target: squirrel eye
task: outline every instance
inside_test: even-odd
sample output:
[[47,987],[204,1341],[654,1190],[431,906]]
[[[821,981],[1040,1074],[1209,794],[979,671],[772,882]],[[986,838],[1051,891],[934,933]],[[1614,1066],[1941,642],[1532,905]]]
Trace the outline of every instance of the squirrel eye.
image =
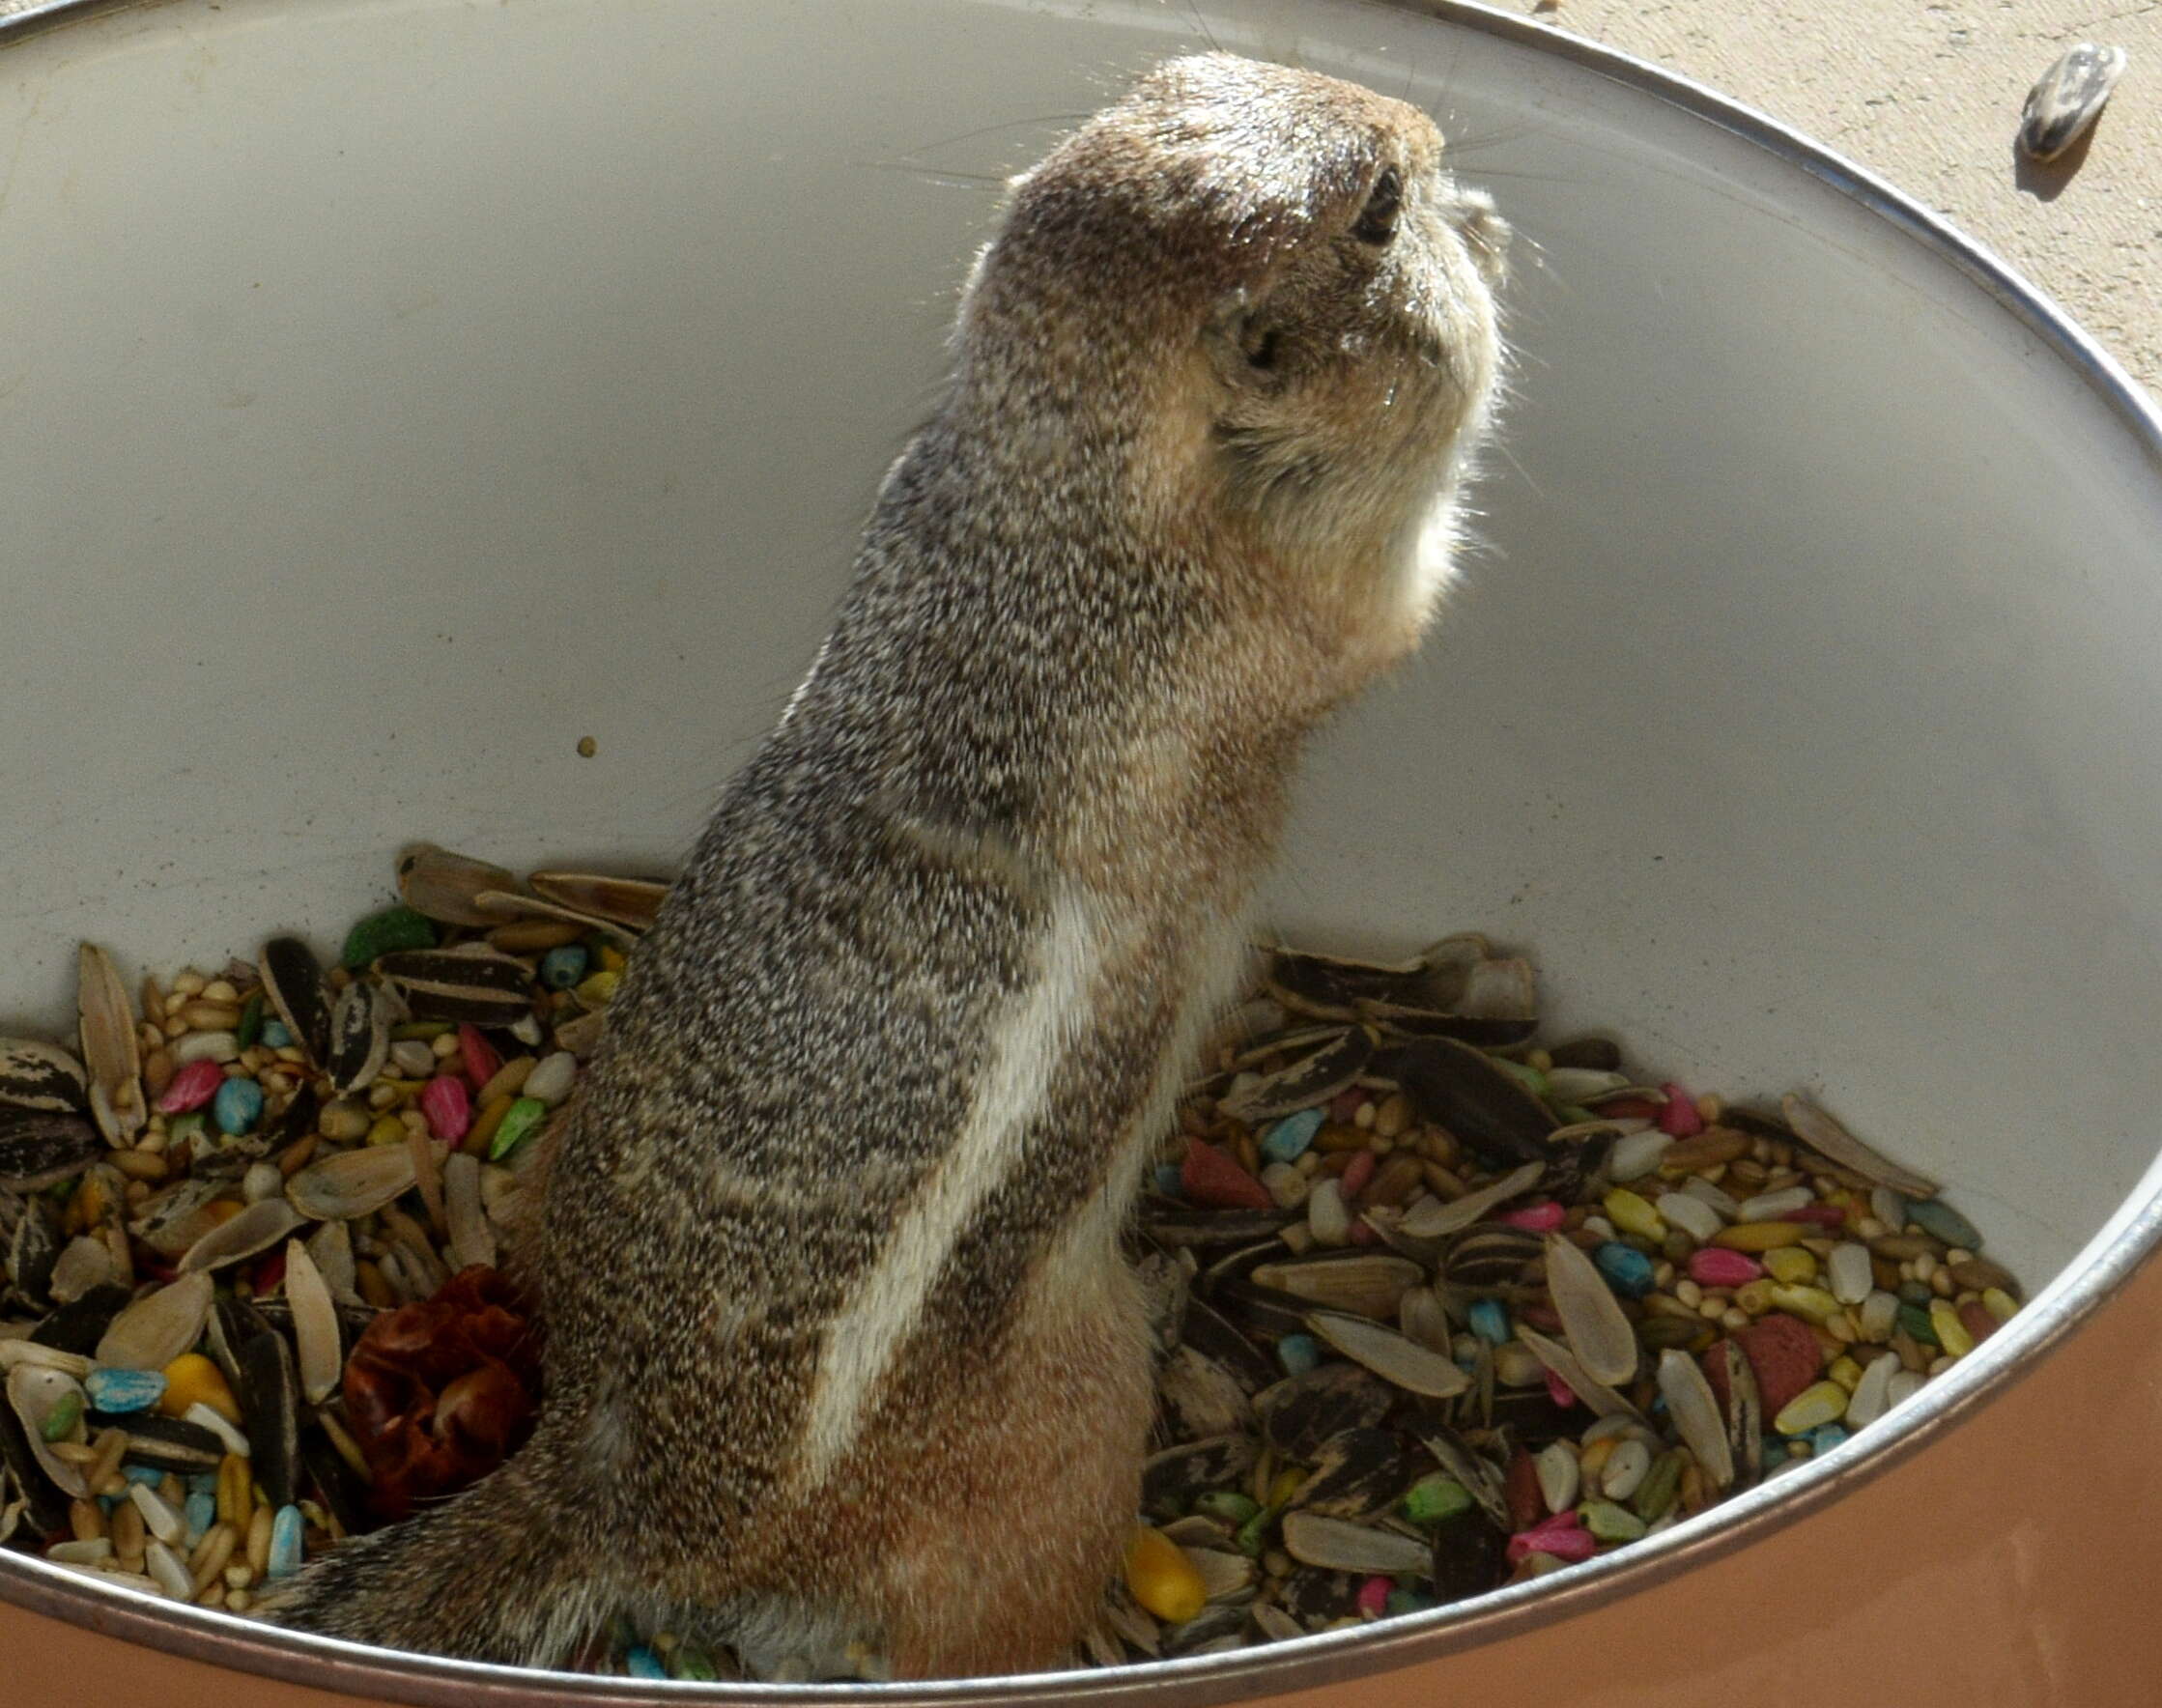
[[1361,242],[1378,246],[1387,243],[1395,235],[1402,198],[1400,174],[1393,165],[1382,170],[1357,221],[1351,228],[1351,235]]

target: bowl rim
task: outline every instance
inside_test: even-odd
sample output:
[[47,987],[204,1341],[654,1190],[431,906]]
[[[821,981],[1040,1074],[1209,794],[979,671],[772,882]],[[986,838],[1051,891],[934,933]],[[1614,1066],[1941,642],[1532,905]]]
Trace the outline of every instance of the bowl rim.
[[[2098,1233],[1998,1335],[1857,1439],[1660,1536],[1536,1580],[1389,1622],[1216,1655],[1092,1669],[919,1683],[784,1685],[639,1680],[534,1670],[415,1655],[276,1628],[106,1584],[29,1556],[0,1550],[0,1603],[189,1660],[358,1697],[441,1708],[498,1708],[547,1703],[778,1703],[841,1700],[896,1708],[996,1703],[1010,1708],[1153,1701],[1184,1708],[1347,1682],[1445,1656],[1564,1620],[1718,1559],[1870,1482],[2020,1381],[2118,1291],[2162,1242],[2162,1160],[2157,1160]],[[1983,245],[1875,175],[1782,123],[1649,61],[1472,0],[1363,0],[1545,53],[1616,82],[1735,135],[1816,179],[1957,269],[2073,371],[2111,411],[2162,482],[2162,408],[2052,299]],[[143,0],[0,0],[0,50],[55,28],[143,5]]]

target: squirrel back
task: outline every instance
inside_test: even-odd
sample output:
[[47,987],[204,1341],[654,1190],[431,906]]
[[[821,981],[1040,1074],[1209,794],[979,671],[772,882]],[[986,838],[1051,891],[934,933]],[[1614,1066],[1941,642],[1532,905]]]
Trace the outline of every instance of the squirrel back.
[[1273,846],[1296,753],[1318,721],[1412,646],[1447,576],[1459,481],[1485,430],[1500,353],[1492,296],[1505,228],[1441,169],[1439,133],[1418,110],[1323,76],[1212,55],[1163,65],[1021,179],[963,294],[950,397],[887,474],[834,628],[777,728],[725,794],[624,980],[580,1101],[550,1137],[522,1252],[546,1319],[546,1404],[536,1438],[512,1464],[433,1514],[342,1547],[299,1580],[274,1616],[354,1639],[524,1664],[558,1664],[612,1613],[730,1643],[754,1671],[847,1671],[869,1656],[906,1675],[1018,1670],[1062,1659],[1093,1616],[1134,1514],[1152,1391],[1148,1330],[1119,1239],[1201,1037],[1240,966],[1243,911]]

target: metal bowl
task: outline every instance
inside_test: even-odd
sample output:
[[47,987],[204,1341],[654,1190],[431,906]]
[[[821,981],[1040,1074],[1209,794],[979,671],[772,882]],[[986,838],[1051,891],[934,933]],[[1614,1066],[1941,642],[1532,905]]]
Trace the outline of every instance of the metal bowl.
[[[1148,1668],[924,1687],[662,1687],[496,1669],[347,1647],[151,1602],[0,1554],[0,1647],[28,1701],[65,1700],[100,1676],[178,1701],[1662,1701],[1829,1664],[1908,1701],[2117,1702],[2156,1645],[2109,1539],[2158,1521],[2162,1283],[2144,1278],[2030,1384],[2013,1383],[2121,1289],[2158,1238],[2155,1111],[2162,1108],[2162,709],[2149,656],[2162,619],[2162,420],[2107,356],[2006,269],[1875,179],[1709,92],[1537,25],[1469,6],[1306,3],[1204,9],[1222,45],[1334,71],[1428,103],[1524,238],[1509,299],[1521,363],[1468,583],[1437,640],[1317,754],[1272,909],[1278,925],[1357,948],[1481,926],[1537,953],[1567,1018],[1607,1025],[1678,1071],[1742,1093],[1810,1083],[1855,1127],[1942,1177],[2040,1295],[2012,1326],[1882,1424],[1807,1467],[1646,1544],[1525,1586],[1378,1628]],[[61,2],[2,8],[1,482],[10,508],[0,680],[10,943],[0,1016],[64,1012],[72,939],[91,934],[158,965],[249,945],[270,925],[327,926],[372,898],[392,847],[417,834],[498,858],[674,857],[812,650],[877,475],[934,386],[953,287],[1009,171],[1151,58],[1198,44],[1193,12],[1145,1],[885,0],[879,7],[240,0],[132,10]]]

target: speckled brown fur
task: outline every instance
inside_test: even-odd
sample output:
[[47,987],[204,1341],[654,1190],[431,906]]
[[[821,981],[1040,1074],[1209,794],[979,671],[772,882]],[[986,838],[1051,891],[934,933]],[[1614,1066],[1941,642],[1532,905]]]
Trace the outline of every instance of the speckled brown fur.
[[1440,137],[1415,109],[1320,76],[1211,55],[1163,66],[1024,177],[964,296],[950,398],[887,475],[834,631],[782,723],[727,793],[624,982],[579,1104],[556,1134],[526,1240],[548,1324],[546,1409],[532,1443],[505,1469],[430,1515],[336,1550],[285,1598],[278,1618],[358,1640],[524,1664],[559,1663],[614,1612],[736,1645],[753,1668],[842,1666],[853,1643],[918,1676],[1038,1667],[1067,1654],[1099,1599],[1134,1508],[1152,1381],[1142,1309],[1118,1238],[1192,1048],[1237,965],[1240,916],[1272,845],[1292,765],[1315,723],[1412,645],[1445,579],[1456,482],[1484,430],[1499,353],[1490,294],[1504,231],[1487,204],[1440,172]]

